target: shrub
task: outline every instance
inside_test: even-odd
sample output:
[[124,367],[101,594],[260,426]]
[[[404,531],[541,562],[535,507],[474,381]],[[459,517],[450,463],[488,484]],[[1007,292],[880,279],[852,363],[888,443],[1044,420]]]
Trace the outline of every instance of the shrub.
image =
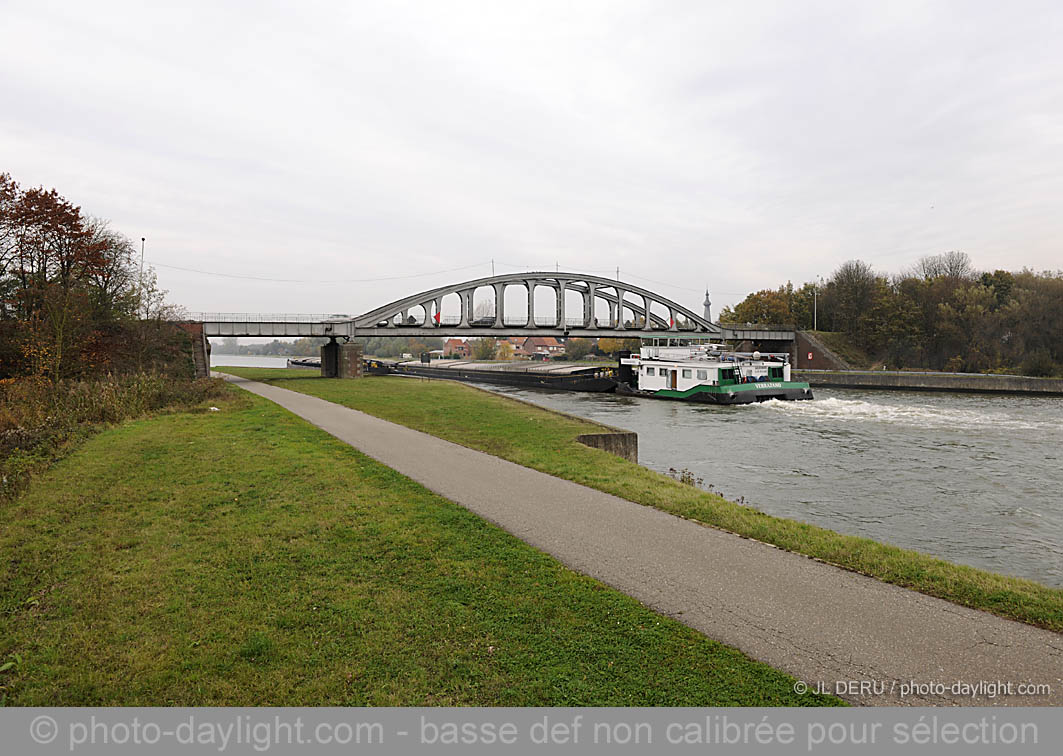
[[156,374],[144,373],[117,377],[111,376],[90,380],[52,381],[39,378],[7,379],[0,381],[0,500],[8,498],[21,489],[34,471],[54,460],[67,443],[85,435],[100,426],[119,422],[164,409],[196,405],[223,392],[222,382],[216,379],[201,379],[193,381]]

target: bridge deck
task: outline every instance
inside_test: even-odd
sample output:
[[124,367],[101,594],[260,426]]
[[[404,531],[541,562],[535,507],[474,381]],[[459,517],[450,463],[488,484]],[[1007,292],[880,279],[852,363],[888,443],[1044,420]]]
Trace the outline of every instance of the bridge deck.
[[585,327],[583,319],[566,319],[564,326],[559,326],[554,318],[536,318],[534,327],[528,326],[525,318],[496,325],[492,318],[463,325],[456,319],[443,318],[441,323],[427,325],[357,327],[354,320],[308,315],[221,313],[206,313],[190,316],[190,320],[203,323],[205,334],[209,337],[391,337],[477,337],[550,336],[560,338],[686,338],[767,341],[792,341],[795,337],[795,330],[776,327],[723,327],[718,335],[684,329]]

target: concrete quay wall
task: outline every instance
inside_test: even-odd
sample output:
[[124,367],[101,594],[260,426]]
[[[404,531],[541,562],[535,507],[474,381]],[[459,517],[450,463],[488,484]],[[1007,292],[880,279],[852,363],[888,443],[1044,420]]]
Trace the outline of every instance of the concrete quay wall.
[[792,379],[806,381],[813,387],[864,388],[869,389],[958,392],[1048,396],[1063,396],[1063,379],[1041,378],[1022,376],[971,374],[956,373],[887,371],[794,370]]

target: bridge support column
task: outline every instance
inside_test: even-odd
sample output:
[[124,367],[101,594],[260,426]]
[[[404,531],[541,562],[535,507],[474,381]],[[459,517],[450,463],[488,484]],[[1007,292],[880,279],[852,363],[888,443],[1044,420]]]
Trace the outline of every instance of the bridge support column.
[[557,323],[556,327],[562,330],[567,330],[566,313],[566,281],[562,279],[558,281],[557,292],[557,303],[556,311]]
[[321,376],[329,378],[361,378],[363,373],[362,345],[357,343],[338,343],[334,338],[321,347]]
[[535,306],[534,302],[536,283],[534,280],[528,280],[525,282],[528,292],[528,305],[527,309],[528,317],[526,327],[531,329],[536,327],[535,320]]
[[595,327],[595,300],[597,284],[591,282],[587,282],[587,289],[584,293],[584,328],[589,329]]
[[495,283],[493,286],[495,294],[495,315],[494,328],[504,328],[503,316],[505,289],[505,283]]
[[458,292],[461,300],[461,319],[458,327],[465,328],[471,327],[471,322],[474,318],[473,307],[473,298],[474,290],[469,289]]

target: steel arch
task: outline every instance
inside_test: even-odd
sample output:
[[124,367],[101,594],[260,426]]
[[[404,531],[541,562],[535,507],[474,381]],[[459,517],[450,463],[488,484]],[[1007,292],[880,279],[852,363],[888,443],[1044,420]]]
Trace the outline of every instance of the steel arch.
[[[444,296],[458,295],[461,300],[460,322],[451,328],[458,330],[473,329],[479,331],[485,328],[514,331],[554,330],[575,331],[589,335],[629,334],[650,332],[693,333],[719,337],[721,329],[690,309],[645,288],[617,280],[569,272],[526,272],[487,277],[432,289],[397,300],[352,319],[350,323],[359,336],[373,330],[383,335],[390,331],[437,330],[442,326],[433,319],[441,310],[441,302]],[[504,288],[512,285],[524,286],[528,293],[528,320],[523,326],[503,323]],[[534,290],[542,285],[557,291],[554,326],[536,325]],[[493,287],[496,303],[493,323],[474,322],[473,293],[479,287]],[[565,292],[569,290],[579,292],[583,298],[582,318],[578,324],[569,322],[566,316]],[[595,316],[594,298],[601,299],[610,305],[610,322],[606,327],[599,324]],[[409,310],[422,307],[426,315],[421,323],[409,324]],[[642,320],[643,324],[630,327],[624,325],[623,308]],[[651,311],[652,305],[659,305],[669,311],[669,322]],[[642,305],[624,299],[628,294],[641,298]],[[680,319],[686,321],[681,329]],[[610,288],[614,293],[602,291]]]

